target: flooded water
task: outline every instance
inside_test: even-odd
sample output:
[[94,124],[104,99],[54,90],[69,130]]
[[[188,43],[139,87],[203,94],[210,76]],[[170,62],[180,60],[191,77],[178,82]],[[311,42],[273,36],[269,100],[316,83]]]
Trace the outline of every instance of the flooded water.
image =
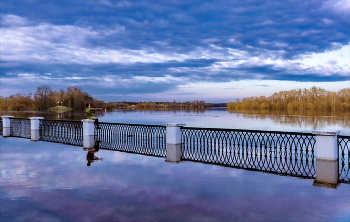
[[[328,129],[341,131],[341,135],[350,135],[350,115],[334,116],[308,116],[266,113],[265,114],[250,112],[243,113],[237,112],[228,112],[225,107],[207,110],[193,111],[176,110],[172,111],[150,111],[128,110],[116,110],[112,112],[96,112],[95,114],[101,122],[138,124],[163,125],[167,123],[184,123],[188,126],[195,127],[200,127],[223,128],[257,130],[288,131],[291,132],[310,132],[316,129]],[[85,118],[84,113],[80,112],[55,113],[45,112],[0,112],[0,116],[7,115],[11,115],[16,117],[25,118],[33,116],[41,116],[47,119],[63,119],[80,120]]]
[[[162,158],[101,149],[96,152],[89,152],[80,147],[40,141],[36,142],[21,138],[8,137],[0,139],[0,221],[8,222],[37,221],[157,221],[302,221],[350,221],[350,184],[342,184],[336,189],[313,186],[313,180],[279,175],[187,161],[183,161],[178,164],[168,163]],[[308,132],[316,129],[331,129],[340,130],[342,135],[350,135],[350,121],[348,116],[300,116],[248,113],[231,113],[224,109],[200,111],[151,111],[117,110],[113,112],[99,112],[95,114],[101,122],[161,125],[168,123],[184,123],[188,126],[199,127]],[[85,118],[83,113],[71,112],[60,114],[45,112],[0,112],[0,116],[7,115],[23,118],[41,116],[47,119],[67,119],[80,120]]]
[[182,162],[178,164],[168,163],[162,158],[100,149],[92,157],[80,147],[44,142],[32,142],[26,138],[0,138],[0,155],[1,180],[0,189],[0,221],[6,222],[27,221],[188,221],[344,221],[350,221],[350,184],[342,184],[336,189],[331,189],[313,186],[313,180],[298,178],[192,162]]

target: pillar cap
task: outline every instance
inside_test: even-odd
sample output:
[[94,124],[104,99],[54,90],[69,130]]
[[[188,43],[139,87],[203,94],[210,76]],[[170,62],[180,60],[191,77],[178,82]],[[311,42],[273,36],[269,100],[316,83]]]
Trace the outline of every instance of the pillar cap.
[[14,118],[14,116],[1,116],[1,118],[4,118],[2,119],[7,118]]
[[182,123],[183,124],[175,123],[167,123],[169,124],[165,124],[165,126],[170,127],[175,127],[186,126],[186,124]]
[[311,132],[316,135],[329,136],[334,136],[339,135],[340,131],[336,130],[315,130]]
[[29,119],[33,120],[44,119],[44,117],[30,117]]
[[88,119],[85,119],[81,120],[82,122],[89,123],[94,123],[95,121],[96,120]]

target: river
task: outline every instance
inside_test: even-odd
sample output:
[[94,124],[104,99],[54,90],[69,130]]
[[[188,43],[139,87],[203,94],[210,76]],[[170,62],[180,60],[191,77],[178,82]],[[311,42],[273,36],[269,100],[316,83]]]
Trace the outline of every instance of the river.
[[[10,137],[0,137],[0,206],[0,221],[66,221],[194,221],[334,221],[341,222],[350,220],[350,194],[349,184],[342,183],[335,189],[313,186],[315,180],[221,166],[188,161],[182,161],[176,164],[166,162],[164,158],[103,149],[89,150],[81,147],[41,141],[33,142],[29,139]],[[188,126],[218,128],[230,128],[309,132],[315,129],[323,128],[340,130],[342,135],[349,134],[349,116],[307,116],[228,112],[225,108],[199,111],[152,111],[118,110],[111,112],[97,112],[96,116],[103,122],[162,125],[170,122],[184,123]],[[0,112],[0,116],[9,115],[21,118],[39,116],[49,119],[64,119],[79,120],[84,118],[83,112],[69,112],[60,114],[49,112]]]
[[[95,113],[100,122],[125,123],[138,124],[163,125],[167,123],[184,123],[188,126],[193,127],[223,128],[236,129],[281,131],[296,132],[312,132],[312,130],[321,129],[339,130],[341,135],[350,135],[350,115],[344,115],[335,116],[329,115],[295,115],[268,113],[246,112],[228,112],[226,108],[214,108],[216,109],[194,110],[173,110],[169,111],[129,110],[123,110],[117,109],[113,111],[101,111]],[[85,118],[84,112],[68,112],[64,113],[46,112],[7,112],[1,111],[0,115],[10,115],[15,117],[24,118],[35,116],[40,116],[49,119],[61,119],[80,120]]]

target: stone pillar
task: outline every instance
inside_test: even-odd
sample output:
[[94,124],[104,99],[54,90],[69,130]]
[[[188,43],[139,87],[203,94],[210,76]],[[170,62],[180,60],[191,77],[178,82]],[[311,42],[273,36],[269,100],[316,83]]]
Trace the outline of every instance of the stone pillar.
[[40,123],[40,119],[44,119],[44,117],[32,117],[28,118],[31,120],[31,139],[32,141],[36,141],[40,140],[40,135],[39,131]]
[[10,131],[11,127],[10,129],[11,125],[11,120],[9,120],[15,116],[1,116],[3,123],[3,137],[9,137],[11,134],[11,129]]
[[95,130],[95,120],[88,119],[85,119],[81,120],[83,123],[83,148],[94,148],[95,142],[94,132]]
[[316,130],[312,133],[316,135],[316,179],[314,182],[314,186],[320,186],[324,187],[335,188],[339,185],[338,181],[339,177],[339,167],[338,158],[339,160],[338,139],[339,131],[329,130]]
[[165,125],[166,127],[166,162],[180,162],[182,154],[181,139],[181,132],[180,127],[187,125],[185,124],[170,123]]

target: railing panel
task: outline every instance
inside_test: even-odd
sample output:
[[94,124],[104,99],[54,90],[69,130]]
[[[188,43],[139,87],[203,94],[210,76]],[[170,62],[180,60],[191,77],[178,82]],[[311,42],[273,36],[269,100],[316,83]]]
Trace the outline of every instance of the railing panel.
[[83,146],[83,124],[81,121],[61,120],[49,120],[43,119],[41,120],[40,121],[40,126],[39,130],[40,134],[40,140],[45,141],[61,143],[73,145],[78,146]]
[[10,118],[10,135],[14,137],[19,137],[31,139],[31,121],[30,119],[20,118]]
[[339,182],[346,183],[350,183],[350,163],[349,165],[350,157],[350,136],[338,136],[339,157]]
[[1,116],[0,119],[0,135],[3,135],[3,121]]
[[99,141],[99,147],[104,149],[108,149],[142,154],[166,157],[166,130],[165,126],[151,125],[122,124],[118,123],[106,123],[100,122],[99,125],[100,129],[96,130],[96,137]]
[[289,133],[269,131],[256,131],[240,130],[222,129],[181,127],[183,152],[182,159],[223,165],[246,169],[263,171],[293,176],[298,176],[310,178],[315,178],[315,157],[314,153],[315,139],[312,134],[302,133]]

